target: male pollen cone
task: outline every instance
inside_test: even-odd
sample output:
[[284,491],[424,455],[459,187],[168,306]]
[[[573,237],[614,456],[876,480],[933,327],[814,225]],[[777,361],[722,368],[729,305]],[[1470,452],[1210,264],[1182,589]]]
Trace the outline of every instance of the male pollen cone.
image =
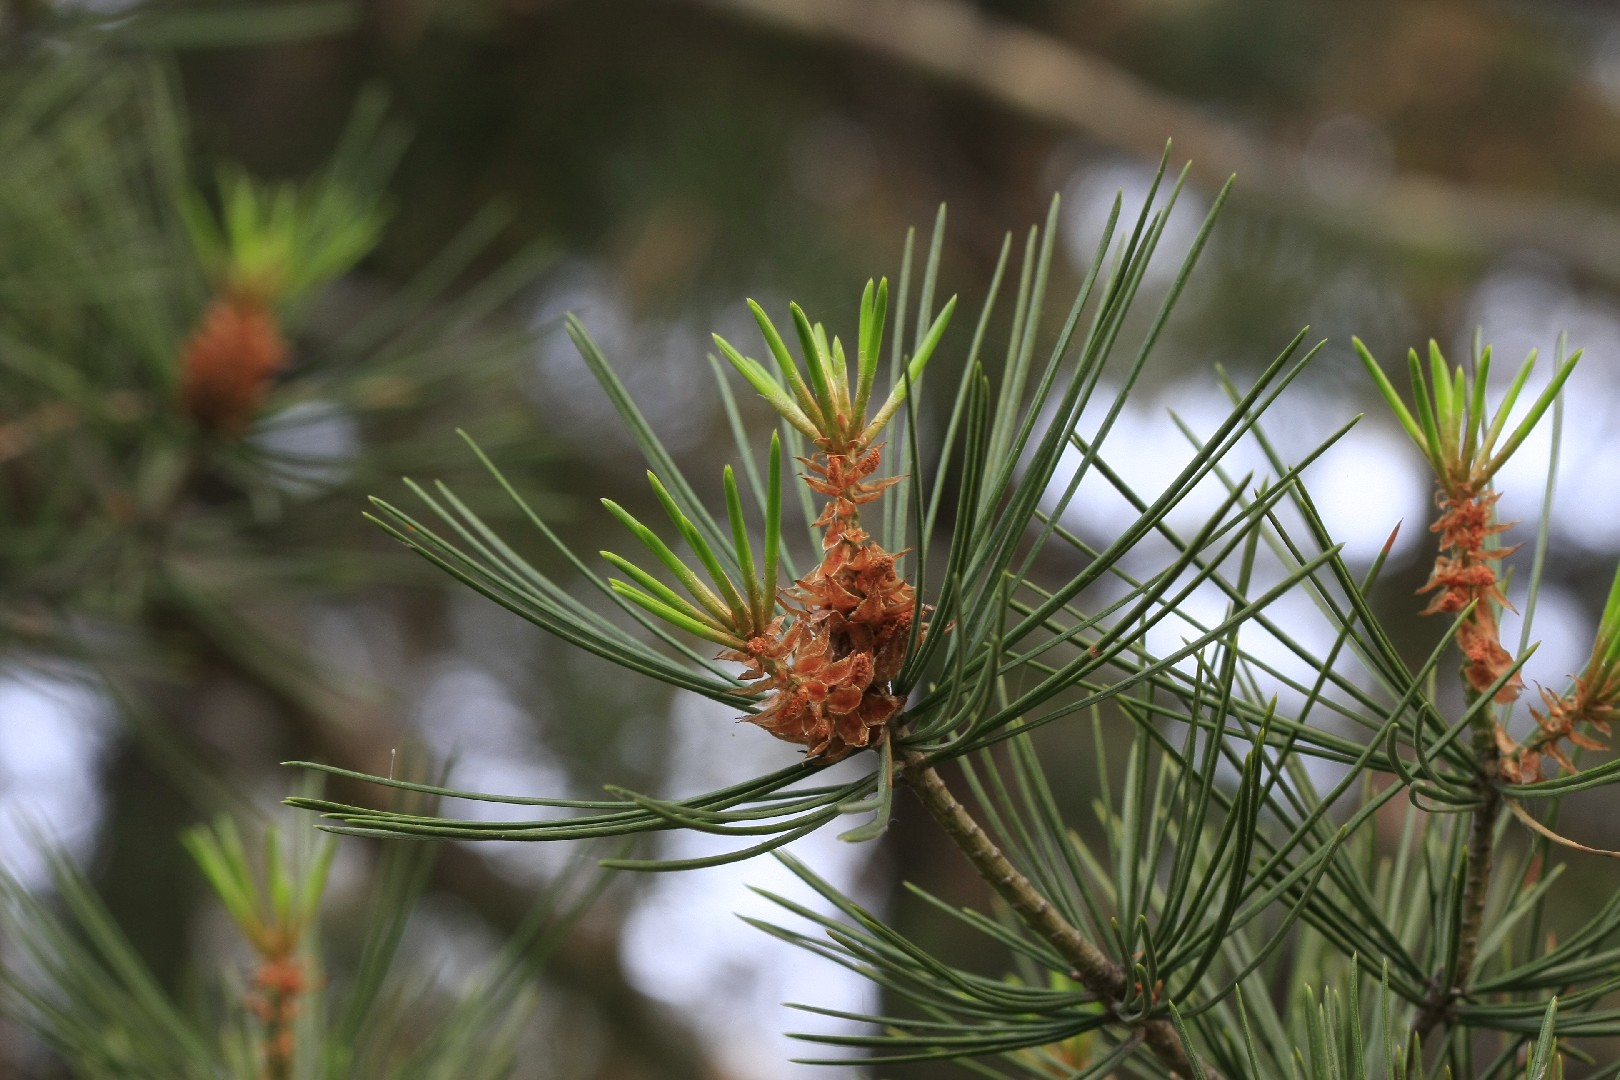
[[[1491,524],[1492,510],[1501,493],[1477,490],[1471,485],[1458,485],[1440,498],[1442,512],[1430,530],[1440,533],[1442,551],[1437,557],[1430,579],[1418,592],[1440,591],[1421,614],[1456,613],[1475,603],[1473,612],[1457,631],[1457,642],[1465,657],[1464,676],[1474,692],[1484,692],[1513,667],[1514,658],[1501,644],[1498,624],[1492,604],[1510,606],[1498,585],[1497,572],[1488,564],[1512,553],[1516,548],[1486,549],[1487,538],[1508,531],[1510,524]],[[1516,672],[1507,678],[1494,697],[1498,704],[1515,700],[1523,690],[1522,676]]]
[[761,710],[746,718],[778,738],[805,746],[808,756],[830,763],[873,745],[904,701],[890,688],[903,663],[915,612],[914,590],[895,570],[896,555],[887,554],[859,525],[859,506],[875,501],[897,478],[867,481],[882,461],[877,447],[858,455],[824,452],[803,460],[811,472],[803,478],[812,490],[831,497],[814,526],[824,529],[822,562],[783,596],[793,620],[778,617],[742,651],[726,651],[721,656],[747,665],[741,677],[771,692]]
[[204,429],[223,436],[238,436],[256,413],[266,393],[269,380],[283,365],[289,350],[267,305],[257,298],[227,295],[216,298],[206,311],[182,353],[180,391],[183,410]]

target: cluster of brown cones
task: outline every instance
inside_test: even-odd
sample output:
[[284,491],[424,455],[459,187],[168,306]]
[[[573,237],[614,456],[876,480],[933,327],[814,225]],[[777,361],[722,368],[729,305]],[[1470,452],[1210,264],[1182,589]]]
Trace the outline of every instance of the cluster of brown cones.
[[[1507,531],[1512,526],[1493,522],[1493,512],[1500,493],[1465,488],[1441,495],[1441,514],[1430,529],[1440,534],[1442,549],[1429,580],[1420,592],[1439,591],[1423,613],[1457,613],[1474,606],[1456,634],[1464,659],[1463,676],[1475,694],[1487,692],[1514,666],[1514,659],[1500,641],[1496,605],[1508,606],[1492,564],[1518,547],[1486,549],[1487,538]],[[1544,758],[1550,758],[1568,774],[1578,771],[1562,742],[1597,751],[1606,745],[1581,730],[1583,724],[1607,736],[1616,710],[1612,702],[1620,699],[1620,686],[1610,685],[1590,672],[1576,680],[1575,691],[1565,696],[1541,687],[1544,710],[1530,709],[1540,729],[1522,743],[1515,740],[1498,724],[1495,731],[1499,775],[1512,783],[1532,783],[1542,779]],[[1516,700],[1523,691],[1523,680],[1516,671],[1505,679],[1493,697],[1498,704]]]
[[239,436],[259,410],[273,377],[284,364],[289,350],[269,305],[255,296],[223,294],[212,301],[182,352],[180,378],[181,408],[199,427],[215,435],[229,438]]
[[1540,729],[1538,734],[1514,750],[1504,762],[1502,773],[1515,782],[1528,783],[1541,779],[1541,760],[1543,755],[1551,758],[1569,774],[1579,770],[1560,743],[1566,739],[1576,746],[1591,750],[1608,749],[1605,743],[1582,732],[1578,726],[1587,725],[1606,736],[1611,734],[1610,724],[1616,711],[1612,702],[1620,696],[1613,687],[1607,689],[1595,688],[1591,679],[1585,676],[1576,680],[1575,692],[1564,697],[1542,687],[1541,692],[1546,711],[1530,710]]
[[[1440,501],[1442,512],[1430,529],[1441,534],[1441,550],[1430,578],[1420,593],[1441,590],[1422,614],[1444,613],[1455,614],[1475,605],[1457,633],[1458,645],[1464,655],[1464,677],[1475,694],[1485,692],[1513,667],[1513,658],[1502,645],[1494,605],[1508,605],[1491,564],[1517,549],[1486,549],[1487,538],[1504,532],[1512,526],[1492,523],[1493,509],[1500,493],[1464,487],[1443,494]],[[1495,699],[1499,704],[1515,701],[1524,688],[1521,677],[1515,671],[1496,692]]]
[[895,573],[896,554],[887,553],[859,525],[859,508],[877,499],[895,478],[867,482],[881,462],[880,448],[845,453],[822,452],[803,460],[810,473],[803,478],[812,489],[830,499],[815,525],[823,530],[823,561],[783,595],[787,614],[777,617],[741,651],[727,650],[722,657],[745,664],[744,678],[770,694],[762,708],[748,719],[777,737],[807,747],[807,755],[830,763],[878,742],[879,734],[903,703],[889,687],[901,668],[916,614],[913,588]]

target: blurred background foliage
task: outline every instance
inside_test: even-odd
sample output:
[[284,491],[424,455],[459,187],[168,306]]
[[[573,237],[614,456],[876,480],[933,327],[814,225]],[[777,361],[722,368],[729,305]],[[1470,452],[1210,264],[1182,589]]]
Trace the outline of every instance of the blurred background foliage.
[[[700,740],[716,711],[621,681],[410,560],[359,518],[365,493],[396,497],[400,474],[449,480],[488,517],[511,513],[454,432],[464,427],[585,551],[612,529],[595,496],[644,509],[639,459],[558,326],[571,309],[589,326],[672,449],[694,464],[726,457],[726,420],[707,384],[707,333],[746,334],[745,295],[853,320],[854,283],[896,270],[905,231],[950,204],[942,292],[981,297],[1006,229],[1021,234],[1061,192],[1064,247],[1055,269],[1077,283],[1108,199],[1143,192],[1167,140],[1194,165],[1187,236],[1222,179],[1237,172],[1235,196],[1137,399],[1143,470],[1161,469],[1172,404],[1194,423],[1215,394],[1211,366],[1252,371],[1306,322],[1330,341],[1287,421],[1323,431],[1375,401],[1349,351],[1352,332],[1385,357],[1432,336],[1460,355],[1477,324],[1509,361],[1565,331],[1587,354],[1565,418],[1564,464],[1530,677],[1554,686],[1579,667],[1620,541],[1620,458],[1609,443],[1620,401],[1620,16],[1605,4],[1380,0],[1348,5],[1271,0],[316,0],[284,4],[7,1],[0,20],[0,860],[27,885],[49,879],[22,821],[35,820],[76,856],[159,979],[175,989],[222,951],[220,918],[179,846],[179,830],[221,808],[261,818],[291,786],[277,760],[307,756],[381,773],[409,746],[450,765],[459,787],[587,795],[607,783],[683,792],[794,752],[742,736]],[[777,953],[726,914],[765,869],[619,882],[553,951],[517,1076],[788,1077],[785,998],[837,1006],[865,993],[811,962]],[[387,215],[377,246],[284,322],[291,353],[241,440],[204,437],[175,404],[181,356],[211,294],[178,208],[229,165],[263,180],[341,184]],[[1354,555],[1367,560],[1404,517],[1381,601],[1403,612],[1426,575],[1428,487],[1417,457],[1376,414],[1307,476]],[[566,863],[557,854],[446,847],[405,950],[449,984],[499,948]],[[905,878],[967,903],[979,890],[940,837],[903,815],[879,846],[804,853],[817,868],[947,954],[950,929],[895,886]],[[328,919],[335,940],[368,918],[363,898],[378,852],[348,841],[334,870]],[[52,1075],[48,1054],[0,1020],[0,1061],[20,1076]],[[1501,479],[1505,519],[1533,519],[1542,484],[1537,462]],[[1591,807],[1582,841],[1620,848],[1615,815]],[[1613,890],[1612,873],[1593,866],[1573,909]],[[1407,646],[1420,656],[1442,628],[1414,625]],[[1082,528],[1107,536],[1109,508],[1097,506]],[[921,395],[922,435],[943,403]]]

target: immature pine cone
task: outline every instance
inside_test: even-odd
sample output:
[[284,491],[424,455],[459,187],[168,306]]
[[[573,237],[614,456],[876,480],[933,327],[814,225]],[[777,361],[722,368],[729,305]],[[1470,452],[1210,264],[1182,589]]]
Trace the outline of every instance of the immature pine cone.
[[284,364],[288,350],[270,310],[258,299],[225,297],[214,299],[184,349],[181,365],[181,403],[185,412],[201,427],[216,434],[231,437],[240,435],[257,411],[265,395],[270,379]]

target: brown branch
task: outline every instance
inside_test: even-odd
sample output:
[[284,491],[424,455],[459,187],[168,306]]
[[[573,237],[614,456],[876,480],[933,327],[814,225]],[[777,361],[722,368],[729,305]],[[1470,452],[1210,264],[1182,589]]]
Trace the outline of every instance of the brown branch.
[[1437,978],[1414,1023],[1414,1031],[1421,1038],[1441,1022],[1451,1018],[1456,1002],[1466,995],[1477,956],[1493,861],[1495,823],[1502,809],[1502,795],[1497,785],[1500,756],[1495,737],[1495,710],[1488,707],[1474,723],[1473,748],[1481,770],[1476,782],[1482,801],[1472,812],[1466,851],[1465,876],[1459,919],[1457,952],[1448,969]]
[[1158,91],[1123,70],[1060,39],[987,14],[965,0],[701,0],[706,6],[783,31],[829,40],[882,54],[1037,120],[1084,133],[1138,157],[1156,161],[1171,138],[1178,156],[1190,158],[1193,178],[1213,188],[1235,173],[1241,181],[1236,194],[1253,206],[1299,218],[1361,240],[1411,254],[1473,261],[1527,245],[1551,252],[1580,271],[1620,283],[1620,215],[1595,203],[1477,190],[1429,174],[1397,174],[1364,198],[1334,201],[1312,194],[1299,173],[1299,150],[1256,137],[1181,100]]
[[[71,431],[84,423],[87,418],[78,407],[64,400],[54,400],[41,405],[14,419],[0,419],[0,465],[23,456],[40,443],[56,435]],[[107,395],[91,419],[109,419],[124,423],[143,419],[147,412],[147,404],[141,396],[129,391],[119,391]]]
[[1459,933],[1458,957],[1454,968],[1453,989],[1459,994],[1465,991],[1476,961],[1493,859],[1493,843],[1495,824],[1501,808],[1501,795],[1493,785],[1484,790],[1484,802],[1475,810],[1471,821],[1467,852],[1467,868],[1464,886],[1465,901]]
[[[1071,964],[1074,976],[1094,994],[1105,1007],[1116,1013],[1128,996],[1126,973],[1081,931],[1067,922],[1026,876],[1019,871],[947,787],[943,779],[924,756],[914,751],[902,751],[902,771],[909,785],[933,817],[986,882],[1008,903],[1021,920]],[[1190,1056],[1191,1050],[1183,1044],[1172,1023],[1164,1019],[1128,1020],[1120,1016],[1121,1023],[1128,1023],[1164,1066],[1185,1080],[1197,1076]],[[1202,1070],[1209,1080],[1220,1080],[1219,1074],[1205,1062]]]

